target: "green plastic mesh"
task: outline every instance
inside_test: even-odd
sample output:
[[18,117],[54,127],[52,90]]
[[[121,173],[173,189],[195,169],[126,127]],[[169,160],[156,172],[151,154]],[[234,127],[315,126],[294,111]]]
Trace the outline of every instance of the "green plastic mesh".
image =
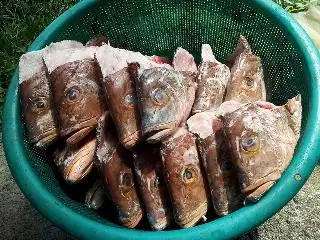
[[[232,53],[241,34],[247,37],[255,53],[262,59],[268,96],[268,100],[276,104],[283,104],[288,99],[300,93],[302,94],[304,113],[308,111],[308,105],[307,84],[304,85],[304,76],[301,58],[274,22],[241,1],[225,0],[205,1],[192,0],[186,1],[170,0],[151,0],[133,1],[125,0],[119,1],[113,0],[99,2],[85,12],[83,16],[70,22],[60,29],[50,41],[57,41],[67,39],[73,39],[85,42],[97,34],[104,34],[109,37],[111,45],[137,51],[151,55],[156,54],[168,57],[172,57],[177,47],[183,47],[192,53],[199,63],[201,44],[206,43],[210,44],[217,59],[224,62],[228,54]],[[25,139],[26,146],[31,164],[45,186],[68,207],[84,215],[106,224],[113,224],[100,216],[94,211],[89,209],[83,204],[71,199],[63,190],[54,173],[47,163],[50,159],[43,153],[34,151]]]

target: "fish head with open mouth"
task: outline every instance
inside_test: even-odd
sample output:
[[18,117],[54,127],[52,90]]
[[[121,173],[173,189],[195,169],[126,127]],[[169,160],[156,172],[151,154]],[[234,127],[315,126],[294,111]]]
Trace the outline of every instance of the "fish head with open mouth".
[[133,149],[134,163],[134,168],[142,199],[144,203],[149,223],[152,229],[157,230],[162,230],[166,228],[171,222],[171,216],[170,201],[169,197],[164,180],[163,176],[161,155],[160,152],[160,146],[155,144],[140,144]]
[[93,167],[94,155],[96,147],[96,143],[95,134],[91,133],[79,142],[77,144],[73,145],[64,144],[54,152],[54,157],[53,159],[64,180],[68,183],[72,184],[80,182],[83,179],[90,173]]
[[43,62],[42,56],[43,50],[30,52],[21,56],[19,64],[20,93],[20,97],[22,108],[22,110],[30,142],[36,146],[41,148],[50,145],[58,139],[58,131],[56,122],[52,96],[49,84],[49,80],[46,67]]
[[247,195],[247,200],[256,201],[280,178],[282,173],[289,164],[293,156],[296,145],[300,135],[301,117],[301,98],[300,95],[288,101],[287,105],[281,106],[276,106],[270,103],[259,101],[243,105],[238,109],[230,113],[226,113],[223,117],[223,122],[230,146],[234,163],[237,169],[239,183],[241,187],[241,191]]
[[242,35],[237,46],[234,54],[229,57],[229,64],[233,63],[231,70],[231,77],[227,85],[225,101],[233,100],[238,101],[241,103],[246,103],[261,100],[266,101],[266,94],[264,78],[262,65],[260,57],[253,54],[250,46],[247,40]]
[[116,134],[114,125],[112,124],[111,119],[107,117],[109,113],[104,113],[99,121],[97,131],[97,143],[96,158],[95,160],[98,170],[102,176],[104,185],[108,192],[111,199],[118,209],[118,217],[121,224],[129,228],[134,228],[140,221],[143,214],[134,179],[132,160],[132,155],[120,144]]
[[45,58],[50,74],[54,103],[58,113],[59,129],[62,136],[67,137],[67,144],[75,144],[82,139],[96,127],[98,120],[105,108],[105,102],[102,85],[102,76],[100,68],[94,56],[96,47],[88,47],[77,49],[65,49],[47,54]]
[[201,169],[195,138],[185,127],[180,127],[175,133],[164,141],[161,146],[161,151],[164,175],[168,190],[171,199],[174,218],[176,222],[180,227],[185,228],[192,227],[206,215],[208,207],[208,198],[205,184]]
[[142,134],[146,137],[148,142],[158,142],[173,133],[185,117],[187,105],[189,98],[189,84],[181,73],[172,69],[157,67],[144,70],[141,76],[136,80],[137,97],[141,118],[141,124]]
[[202,61],[199,67],[198,79],[198,88],[196,94],[195,101],[192,110],[193,114],[200,112],[207,111],[213,111],[217,109],[221,104],[224,100],[226,87],[228,82],[230,78],[230,72],[229,68],[225,65],[216,60],[212,52],[210,45],[206,44],[202,44]]

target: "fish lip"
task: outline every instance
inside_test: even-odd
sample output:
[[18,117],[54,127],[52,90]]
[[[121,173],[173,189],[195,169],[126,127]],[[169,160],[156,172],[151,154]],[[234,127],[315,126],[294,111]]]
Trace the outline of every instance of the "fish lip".
[[154,230],[159,231],[163,230],[168,226],[169,226],[170,223],[169,218],[167,215],[166,217],[164,217],[160,219],[154,223],[150,224],[151,228]]
[[[208,207],[208,203],[206,202],[202,203],[197,209],[195,209],[189,217],[185,219],[176,219],[177,224],[181,227],[184,228],[188,228],[194,226],[199,220],[200,222],[201,217],[205,215],[207,212]],[[199,217],[196,217],[197,216]]]
[[139,130],[137,131],[136,131],[128,136],[120,140],[123,146],[128,149],[129,148],[133,147],[140,139],[141,137],[141,131]]
[[146,141],[150,142],[150,143],[159,141],[160,140],[163,138],[167,137],[172,130],[173,132],[174,127],[172,127],[172,123],[163,123],[165,124],[161,124],[147,128],[144,128],[143,131],[143,135],[147,136],[146,137]]
[[278,180],[281,176],[281,174],[279,170],[276,170],[272,172],[267,174],[262,178],[250,185],[243,189],[242,190],[243,193],[254,192],[257,188],[266,183],[272,181],[274,182]]
[[[86,157],[86,156],[90,154],[91,153],[87,153],[84,157],[79,157],[79,153],[81,152],[81,148],[78,153],[76,153],[74,157],[75,161],[74,160],[70,166],[71,167],[66,168],[66,174],[64,174],[65,178],[64,176],[65,181],[72,184],[80,181],[89,174],[89,173],[93,167],[93,165],[94,157],[93,157],[88,161]],[[96,144],[95,142],[96,141],[90,141],[90,142],[82,147],[82,149],[89,145],[89,147],[92,147],[88,144]],[[95,145],[92,149],[95,149]],[[72,174],[75,173],[77,174]]]
[[[75,167],[71,167],[68,172],[65,178],[65,181],[71,184],[74,184],[79,182],[85,177],[86,177],[93,167],[93,162],[92,162],[88,164],[87,164],[84,171],[82,171],[80,178],[74,178],[71,173],[74,168]],[[79,161],[78,159],[77,163]]]
[[137,226],[142,218],[142,211],[138,211],[140,212],[134,213],[133,218],[129,217],[128,218],[124,218],[120,219],[121,222],[123,226],[130,228],[133,228]]
[[[94,128],[93,126],[87,126],[89,127],[84,127],[80,129],[75,132],[71,133],[66,140],[67,143],[71,145],[73,145],[85,138]],[[78,137],[80,136],[80,138],[76,138]],[[84,133],[86,134],[83,134]]]
[[75,125],[70,128],[67,128],[60,130],[61,135],[63,136],[67,136],[67,135],[76,133],[76,131],[79,131],[84,128],[88,127],[92,127],[94,128],[97,124],[99,117],[94,117],[87,120],[82,121],[82,122]]
[[32,141],[33,142],[34,142],[36,147],[41,147],[39,148],[45,147],[54,142],[57,140],[59,135],[58,134],[56,129],[54,128],[52,128],[47,131],[41,134]]

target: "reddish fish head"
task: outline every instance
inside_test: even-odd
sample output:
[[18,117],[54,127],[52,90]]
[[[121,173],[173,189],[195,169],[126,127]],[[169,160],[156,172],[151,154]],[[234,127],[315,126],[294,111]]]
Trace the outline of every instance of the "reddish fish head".
[[166,186],[163,178],[161,157],[160,150],[160,146],[156,145],[150,145],[144,144],[139,146],[134,149],[134,165],[136,176],[140,191],[142,199],[144,203],[149,223],[152,229],[157,230],[163,230],[170,224],[171,220],[171,216],[169,204],[169,196],[166,190]]
[[246,194],[249,200],[258,200],[280,177],[282,173],[289,164],[293,156],[295,147],[299,137],[301,117],[301,104],[299,96],[289,101],[285,106],[278,107],[264,102],[256,102],[247,104],[242,106],[237,110],[233,112],[225,114],[223,121],[230,145],[234,163],[237,167],[238,177],[241,187],[242,192]]
[[20,99],[29,139],[31,143],[38,147],[45,147],[55,141],[58,137],[58,133],[56,125],[54,108],[53,107],[53,103],[52,94],[50,90],[48,74],[42,58],[43,50],[23,54],[20,59],[19,65],[20,95]]
[[217,215],[222,216],[226,215],[236,209],[240,206],[240,191],[235,169],[232,163],[232,160],[227,142],[225,140],[225,134],[224,134],[222,121],[216,117],[214,112],[201,112],[203,113],[198,113],[189,118],[187,122],[189,130],[196,135],[198,140],[197,143],[200,154],[209,186],[213,206]]
[[241,103],[246,103],[259,100],[266,100],[266,94],[265,87],[264,78],[261,60],[259,57],[253,54],[249,45],[246,39],[241,36],[237,47],[234,54],[229,58],[229,62],[233,62],[233,65],[231,69],[231,77],[228,83],[226,93],[225,101],[233,100],[238,101]]
[[122,69],[112,74],[105,78],[105,86],[108,99],[109,107],[112,116],[116,126],[120,141],[124,147],[129,148],[133,147],[141,138],[140,123],[140,119],[139,112],[136,100],[135,82],[134,78],[131,74],[131,66]]
[[98,143],[96,153],[97,156],[96,161],[98,169],[103,178],[104,185],[108,191],[111,199],[118,209],[119,220],[122,225],[133,229],[140,221],[142,217],[142,211],[136,188],[132,168],[132,155],[120,145],[116,134],[113,129],[114,127],[105,113],[101,118],[98,125],[97,141]]
[[96,140],[94,134],[90,134],[85,138],[81,141],[75,145],[71,146],[66,145],[59,149],[54,153],[54,161],[63,177],[65,181],[72,184],[80,182],[84,178],[91,172],[93,166],[94,154],[96,147]]
[[230,72],[229,68],[225,65],[217,61],[214,56],[211,49],[210,45],[206,44],[203,44],[202,49],[202,62],[199,68],[198,81],[198,88],[196,94],[195,102],[192,109],[192,113],[196,113],[206,111],[214,111],[220,106],[223,101],[227,84],[230,78]]
[[179,128],[172,136],[162,143],[161,150],[164,174],[168,189],[171,199],[174,216],[176,222],[180,227],[185,228],[192,227],[206,214],[208,206],[208,201],[204,181],[201,170],[195,139],[195,137],[184,128]]
[[55,106],[57,110],[61,135],[67,137],[67,142],[71,144],[75,144],[83,138],[96,127],[99,118],[103,112],[105,107],[104,102],[104,98],[102,88],[102,78],[101,71],[95,59],[84,59],[66,63],[56,68],[51,74],[52,89],[54,97]]
[[183,120],[186,110],[189,97],[189,84],[182,74],[172,69],[162,68],[152,68],[144,71],[136,83],[138,101],[141,118],[141,124],[142,134],[147,137],[147,141],[153,142],[157,142],[171,134]]

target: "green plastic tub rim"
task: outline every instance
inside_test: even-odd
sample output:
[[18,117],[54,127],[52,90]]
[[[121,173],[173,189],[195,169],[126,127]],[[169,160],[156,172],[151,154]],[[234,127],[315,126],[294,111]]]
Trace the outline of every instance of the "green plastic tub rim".
[[[310,110],[304,134],[291,164],[279,181],[258,203],[243,208],[225,217],[188,229],[155,232],[122,228],[115,225],[105,225],[84,216],[66,207],[62,201],[47,190],[45,186],[39,181],[39,177],[35,174],[25,158],[24,140],[19,137],[23,131],[19,124],[19,120],[18,81],[18,69],[14,74],[7,94],[3,118],[3,140],[5,153],[11,172],[22,191],[40,213],[56,225],[65,231],[80,239],[140,239],[170,239],[174,240],[185,239],[229,239],[240,235],[261,224],[277,212],[296,194],[306,181],[316,165],[320,154],[320,128],[320,106],[318,100],[320,96],[320,55],[310,38],[298,23],[280,7],[272,1],[260,0],[242,0],[250,3],[252,7],[265,13],[267,17],[277,19],[279,28],[283,31],[299,53],[303,56],[302,60],[307,66],[308,77],[312,83],[309,95]],[[65,12],[48,26],[30,46],[29,51],[41,49],[49,38],[53,34],[66,23],[71,20],[73,16],[98,3],[98,0],[88,0],[80,2]]]

